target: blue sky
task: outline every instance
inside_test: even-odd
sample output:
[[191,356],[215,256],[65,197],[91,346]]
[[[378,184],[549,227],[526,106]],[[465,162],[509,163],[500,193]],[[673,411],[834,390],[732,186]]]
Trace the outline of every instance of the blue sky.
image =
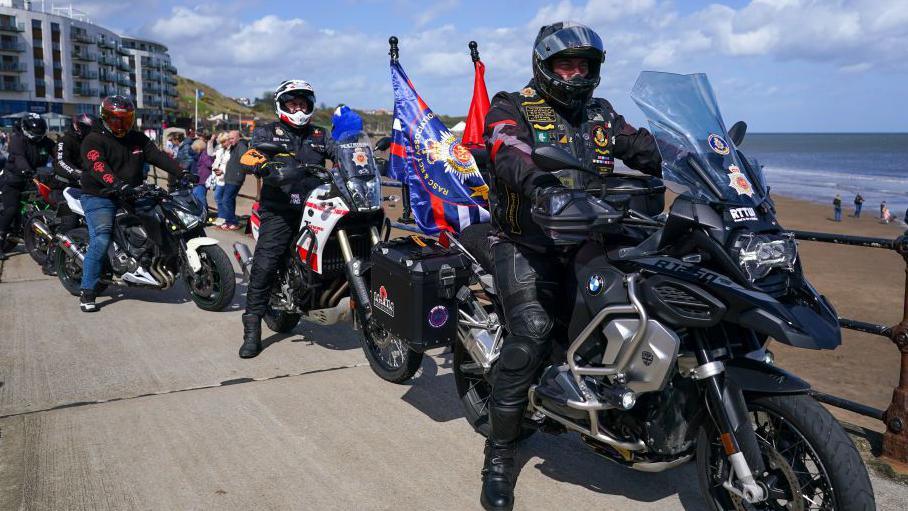
[[358,108],[390,108],[392,104],[386,42],[390,34],[401,38],[401,62],[429,106],[440,113],[465,115],[472,90],[472,69],[466,44],[471,39],[478,41],[490,93],[520,88],[528,81],[531,43],[540,25],[562,19],[584,22],[600,32],[608,52],[598,95],[608,99],[633,122],[642,123],[642,117],[627,95],[641,70],[708,73],[727,122],[744,119],[755,132],[908,132],[908,0],[763,0],[673,1],[651,0],[507,1],[409,0],[247,1],[204,3],[162,0],[74,1],[102,25],[167,44],[180,74],[209,84],[232,96],[257,96],[286,78],[304,78],[315,84],[320,104],[348,103]]

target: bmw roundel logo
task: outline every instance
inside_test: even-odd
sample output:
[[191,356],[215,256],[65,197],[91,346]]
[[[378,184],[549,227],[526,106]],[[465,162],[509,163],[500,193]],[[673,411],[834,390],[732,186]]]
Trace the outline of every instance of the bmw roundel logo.
[[589,279],[588,284],[588,291],[593,295],[599,294],[604,286],[604,280],[602,276],[597,274],[593,274]]

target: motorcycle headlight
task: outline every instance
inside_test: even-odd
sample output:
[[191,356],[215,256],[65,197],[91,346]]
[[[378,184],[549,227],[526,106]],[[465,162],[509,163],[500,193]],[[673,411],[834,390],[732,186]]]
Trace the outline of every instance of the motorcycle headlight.
[[201,221],[200,215],[195,215],[191,213],[181,209],[174,209],[175,214],[185,229],[191,229],[198,225]]
[[739,263],[752,282],[763,278],[774,268],[780,268],[787,271],[793,271],[797,256],[797,247],[793,235],[789,233],[779,236],[774,236],[746,234],[741,237],[741,248],[739,254]]
[[366,211],[376,209],[380,207],[380,191],[378,179],[354,179],[347,180],[346,185],[352,197],[355,208],[360,211]]

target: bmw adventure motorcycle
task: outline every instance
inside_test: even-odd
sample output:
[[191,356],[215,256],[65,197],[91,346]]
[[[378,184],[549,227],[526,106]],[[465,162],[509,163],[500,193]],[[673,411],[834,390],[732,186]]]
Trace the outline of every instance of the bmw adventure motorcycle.
[[[380,175],[369,136],[364,131],[346,137],[336,144],[335,165],[330,169],[317,165],[302,165],[292,162],[270,178],[286,184],[288,193],[290,184],[300,180],[314,178],[321,181],[300,206],[303,212],[298,232],[292,241],[293,249],[273,280],[272,295],[264,317],[266,325],[274,332],[283,333],[291,331],[301,318],[321,326],[351,319],[351,311],[368,302],[367,298],[359,299],[359,291],[365,297],[362,269],[363,261],[367,259],[373,245],[379,243],[379,231],[383,226],[383,217]],[[253,256],[243,243],[234,243],[234,253],[247,278]],[[254,146],[259,151],[278,161],[290,155],[282,155],[280,147],[268,142]],[[254,207],[250,221],[254,238],[258,239],[259,220],[257,207]]]
[[[235,274],[229,257],[218,244],[218,240],[205,236],[204,225],[206,211],[191,195],[188,183],[182,183],[171,193],[152,184],[143,184],[134,189],[131,197],[123,199],[116,212],[106,266],[102,274],[100,287],[105,288],[109,285],[136,286],[162,290],[171,288],[178,280],[182,280],[191,300],[202,310],[221,311],[232,302],[235,290]],[[80,293],[83,262],[89,241],[88,228],[80,227],[56,235],[61,250],[56,251],[55,269],[62,284],[73,296]],[[81,190],[67,187],[63,193],[70,210],[81,216],[85,216],[80,201]]]
[[[760,167],[736,150],[746,128],[741,122],[727,132],[706,76],[643,72],[638,79],[631,95],[647,116],[662,155],[664,179],[685,188],[665,214],[638,212],[633,194],[582,194],[545,212],[534,210],[534,219],[556,241],[575,246],[573,270],[566,278],[571,309],[560,329],[564,340],[531,388],[525,418],[525,437],[538,430],[579,433],[583,441],[602,457],[633,469],[649,472],[665,471],[695,458],[701,493],[712,509],[874,510],[874,495],[862,459],[839,423],[809,395],[808,383],[775,365],[766,339],[805,349],[835,349],[842,340],[833,306],[804,277],[793,237],[780,226]],[[505,329],[488,258],[488,244],[481,226],[470,226],[461,238],[446,240],[472,259],[472,285],[458,291],[458,334],[453,356],[454,377],[467,419],[480,433],[488,434],[488,399]],[[579,161],[556,147],[537,148],[532,157],[540,168],[576,176],[588,172]]]

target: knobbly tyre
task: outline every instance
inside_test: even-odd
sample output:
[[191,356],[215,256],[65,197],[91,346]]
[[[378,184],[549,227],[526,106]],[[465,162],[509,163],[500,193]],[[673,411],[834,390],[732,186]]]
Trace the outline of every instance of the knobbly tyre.
[[[163,290],[172,287],[178,280],[182,280],[191,300],[202,310],[221,311],[232,302],[235,290],[235,274],[229,257],[215,239],[205,236],[204,225],[206,212],[190,193],[191,187],[182,181],[172,193],[151,184],[144,184],[132,189],[131,197],[122,199],[115,216],[107,262],[100,285],[105,288],[109,285],[136,286]],[[84,256],[89,240],[87,228],[79,227],[56,236],[61,250],[56,251],[56,271],[63,286],[73,295],[79,295]],[[74,188],[66,188],[64,193],[69,209],[80,215],[84,215],[79,199],[81,192]]]
[[[371,327],[371,315],[366,275],[371,248],[380,242],[380,232],[384,222],[380,177],[371,142],[367,134],[360,132],[347,137],[336,145],[335,165],[330,169],[315,165],[292,166],[281,169],[281,180],[289,183],[308,177],[316,177],[323,183],[314,188],[301,206],[303,213],[300,227],[293,241],[294,249],[274,280],[272,295],[264,319],[268,327],[274,332],[287,332],[293,329],[301,318],[320,325],[328,325],[350,319],[352,310],[358,325],[363,327],[363,347],[374,369],[380,374],[407,368],[412,361],[410,353],[398,343],[394,345],[398,351],[394,356],[384,354],[394,351],[377,339]],[[251,265],[250,251],[244,244],[235,243],[234,252],[246,275]],[[279,156],[280,147],[270,144],[260,144],[254,148],[272,157]],[[258,236],[258,219],[255,207],[250,220],[254,237]],[[385,362],[382,356],[387,356],[392,362]]]
[[[874,495],[862,459],[839,423],[809,395],[809,384],[776,366],[766,344],[768,337],[798,349],[835,349],[842,341],[834,308],[804,277],[794,240],[778,223],[760,167],[736,150],[747,128],[740,122],[727,133],[706,76],[645,72],[637,80],[632,96],[646,113],[663,157],[663,178],[686,187],[665,214],[653,206],[645,186],[611,190],[600,181],[598,195],[579,193],[565,204],[552,205],[553,215],[534,209],[534,220],[554,239],[573,247],[573,274],[565,276],[568,311],[560,328],[563,341],[531,389],[524,424],[524,438],[537,431],[578,433],[589,447],[606,459],[640,471],[661,472],[695,459],[702,495],[712,509],[797,509],[874,510]],[[488,258],[487,226],[473,225],[459,239],[445,239],[471,259],[470,285],[458,288],[458,342],[454,343],[453,373],[467,419],[481,434],[488,434],[487,402],[505,328]],[[540,168],[574,177],[585,172],[593,184],[596,175],[559,148],[546,147],[535,150],[533,160]]]

